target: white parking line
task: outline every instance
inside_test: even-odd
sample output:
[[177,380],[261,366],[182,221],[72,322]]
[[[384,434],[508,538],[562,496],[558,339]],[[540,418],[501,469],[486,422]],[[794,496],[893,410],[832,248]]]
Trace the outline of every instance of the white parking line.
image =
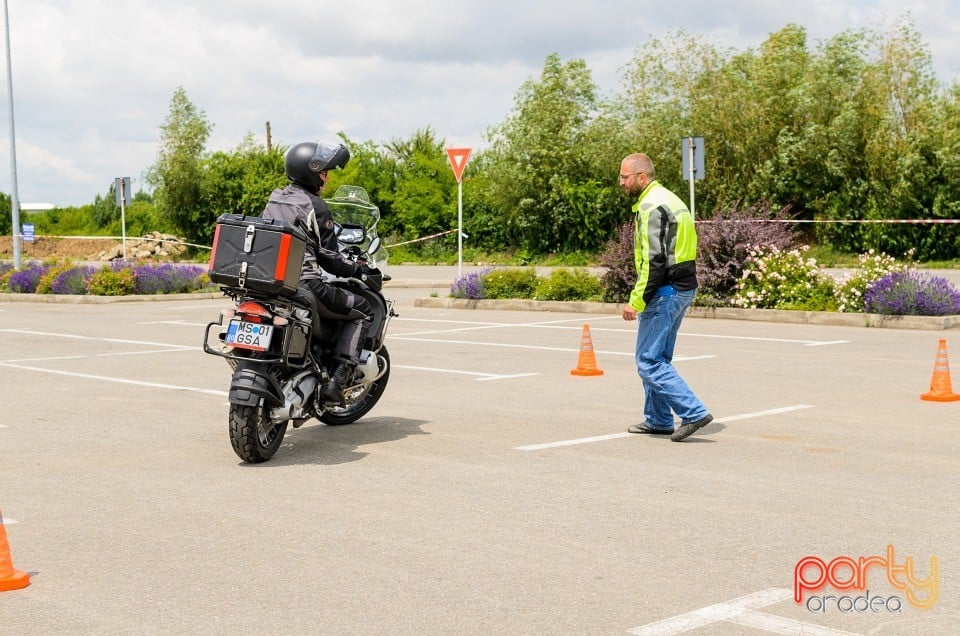
[[822,341],[776,338],[740,336],[735,336],[712,334],[700,334],[696,333],[680,332],[678,336],[720,339],[771,342],[791,344],[801,344],[807,346],[819,346],[848,343],[848,341],[844,340],[828,341]]
[[133,344],[182,349],[196,348],[189,346],[138,340],[107,338],[52,332],[44,332],[25,329],[0,329],[0,333],[14,333],[24,335],[54,337],[79,340],[108,342],[122,344]]
[[[515,323],[443,320],[411,318],[397,318],[398,321],[421,322],[445,324],[470,325],[465,327],[441,329],[437,329],[426,331],[401,334],[402,337],[437,334],[441,334],[489,329],[508,328],[528,328],[557,329],[575,331],[580,331],[584,322],[583,318],[540,321],[529,323]],[[566,323],[577,323],[577,326],[564,326]],[[596,328],[597,331],[603,331],[603,328]]]
[[[403,336],[392,336],[390,340],[398,340],[418,342],[426,342],[446,344],[459,344],[475,346],[497,347],[549,351],[556,351],[568,353],[578,353],[580,348],[549,347],[530,345],[503,343],[456,340],[421,338],[415,338]],[[596,354],[616,356],[623,356],[634,357],[636,353],[625,351],[611,351],[595,350]],[[705,359],[716,357],[712,355],[705,355],[701,356],[678,356],[672,359],[676,362],[681,361]]]
[[136,323],[142,325],[150,325],[165,324],[179,326],[200,327],[204,327],[209,323],[197,323],[187,322],[183,320],[167,320],[165,321],[143,321]]
[[58,361],[82,359],[101,357],[110,357],[170,353],[178,353],[186,351],[200,351],[200,348],[183,346],[178,348],[139,351],[121,352],[117,352],[83,355],[78,355],[56,356],[16,359],[0,360],[0,363],[18,363],[48,361]]
[[[558,329],[574,331],[578,331],[582,329],[581,325],[571,326],[565,326],[561,323],[579,323],[599,321],[607,317],[591,317],[588,321],[582,318],[528,323],[510,323],[409,318],[398,318],[394,320],[406,322],[419,322],[458,325],[468,325],[464,327],[445,330],[436,330],[404,334],[395,337],[400,338],[409,336],[459,332],[464,331],[495,328],[527,328]],[[823,346],[849,343],[845,340],[824,341],[810,340],[726,335],[695,333],[681,331],[678,335],[687,337],[766,342],[793,344],[800,344],[806,346]],[[603,332],[636,334],[636,328],[591,327],[591,332]]]
[[824,627],[770,614],[759,612],[755,610],[792,598],[792,591],[781,588],[772,588],[673,617],[631,629],[627,632],[638,636],[667,636],[680,634],[718,623],[725,622],[773,633],[791,636],[860,636],[853,633]]
[[[549,347],[530,345],[488,342],[457,340],[443,339],[417,338],[402,336],[392,336],[390,340],[399,340],[417,342],[423,342],[447,344],[458,344],[476,346],[511,348],[549,351],[570,352],[579,352],[579,348]],[[594,351],[598,354],[611,355],[623,355],[634,356],[633,352],[622,352]]]
[[404,365],[392,365],[392,368],[444,373],[460,375],[477,376],[478,381],[485,381],[537,376],[537,373],[530,373],[503,375],[478,372],[427,367]]
[[0,362],[0,366],[29,371],[89,379],[154,388],[169,389],[193,392],[224,397],[228,395],[228,392],[219,390],[203,389],[193,387],[141,381],[105,376],[57,370]]
[[[516,447],[515,450],[530,451],[590,443],[628,437],[635,437],[635,434],[627,432],[582,438],[539,444]],[[754,418],[812,408],[812,405],[796,405],[762,411],[730,416],[714,419],[713,422],[722,423]]]

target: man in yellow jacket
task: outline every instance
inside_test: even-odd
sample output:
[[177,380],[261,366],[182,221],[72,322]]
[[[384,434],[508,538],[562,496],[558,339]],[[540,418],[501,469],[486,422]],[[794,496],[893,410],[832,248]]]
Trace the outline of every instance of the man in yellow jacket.
[[[673,367],[672,360],[677,335],[682,320],[695,295],[697,286],[696,267],[697,237],[693,218],[686,205],[673,193],[656,181],[653,163],[646,154],[636,153],[623,158],[620,169],[620,184],[631,198],[638,198],[632,208],[635,215],[635,262],[638,278],[627,305],[621,311],[625,321],[639,320],[636,346],[636,363],[645,391],[644,422],[627,428],[631,433],[670,434],[673,441],[681,441],[714,420],[707,409]],[[675,429],[673,412],[680,418],[680,426]]]

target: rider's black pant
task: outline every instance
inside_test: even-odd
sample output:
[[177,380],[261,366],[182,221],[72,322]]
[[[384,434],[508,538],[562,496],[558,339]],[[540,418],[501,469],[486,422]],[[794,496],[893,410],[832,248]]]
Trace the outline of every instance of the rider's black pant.
[[370,326],[373,319],[373,308],[365,298],[348,290],[328,284],[318,279],[304,281],[316,297],[319,304],[329,312],[335,314],[343,323],[335,348],[335,356],[342,362],[357,364]]

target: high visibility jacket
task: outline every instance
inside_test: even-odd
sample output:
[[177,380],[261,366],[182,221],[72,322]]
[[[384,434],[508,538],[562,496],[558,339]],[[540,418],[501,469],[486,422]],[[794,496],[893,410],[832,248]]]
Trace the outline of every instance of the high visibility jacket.
[[640,313],[661,287],[672,285],[678,292],[697,288],[696,267],[697,238],[694,220],[686,204],[673,193],[656,181],[652,181],[643,191],[632,208],[635,215],[635,262],[638,278],[630,297],[629,305]]

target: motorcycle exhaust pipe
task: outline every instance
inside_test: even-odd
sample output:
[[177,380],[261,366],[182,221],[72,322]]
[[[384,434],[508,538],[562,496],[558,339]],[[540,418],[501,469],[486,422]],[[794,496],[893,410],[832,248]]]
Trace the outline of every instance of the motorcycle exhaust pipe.
[[304,408],[312,399],[317,386],[317,378],[312,370],[305,370],[291,378],[283,387],[284,405],[271,410],[270,418],[274,423],[292,419],[299,419],[304,417]]

